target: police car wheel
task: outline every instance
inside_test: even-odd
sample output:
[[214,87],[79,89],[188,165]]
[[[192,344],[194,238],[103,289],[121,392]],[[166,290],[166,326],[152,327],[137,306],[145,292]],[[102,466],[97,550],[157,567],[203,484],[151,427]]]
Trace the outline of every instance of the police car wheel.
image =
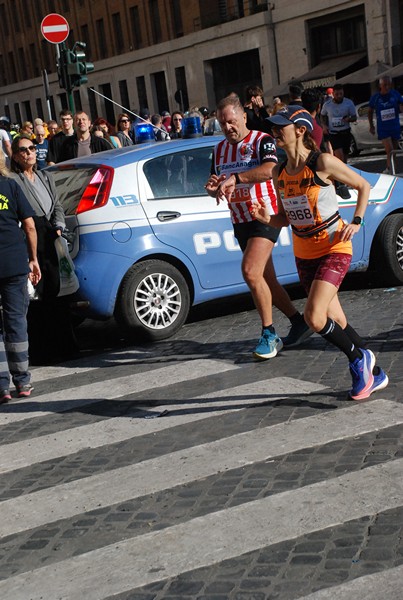
[[180,329],[188,316],[190,305],[190,296],[188,286],[185,279],[178,269],[168,263],[158,260],[148,260],[132,266],[124,277],[120,288],[115,315],[117,321],[130,336],[150,340],[161,340],[170,337]]
[[403,285],[403,214],[390,214],[382,222],[377,232],[374,245],[371,254],[371,259],[373,258],[375,268],[382,282],[388,285]]

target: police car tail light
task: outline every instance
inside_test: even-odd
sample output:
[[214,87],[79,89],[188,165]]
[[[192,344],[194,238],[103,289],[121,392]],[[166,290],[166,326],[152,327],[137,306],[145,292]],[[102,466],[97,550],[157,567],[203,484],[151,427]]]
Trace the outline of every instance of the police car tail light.
[[76,214],[78,214],[97,208],[104,206],[107,204],[112,183],[114,170],[109,167],[103,166],[98,168],[85,189],[77,208]]

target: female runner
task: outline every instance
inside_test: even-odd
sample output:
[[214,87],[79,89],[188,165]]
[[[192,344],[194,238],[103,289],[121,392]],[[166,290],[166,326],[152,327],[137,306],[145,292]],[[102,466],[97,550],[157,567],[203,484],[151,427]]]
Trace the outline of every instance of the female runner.
[[[278,196],[278,214],[270,215],[263,201],[251,207],[251,214],[262,222],[280,228],[291,224],[293,235],[293,244],[296,264],[300,280],[306,290],[308,297],[303,316],[309,327],[341,350],[348,358],[352,381],[350,396],[354,401],[367,398],[375,391],[385,388],[388,384],[388,377],[381,368],[375,366],[375,357],[371,350],[364,348],[364,342],[358,334],[348,323],[338,298],[338,290],[348,270],[352,257],[352,239],[364,224],[364,214],[368,201],[370,186],[368,182],[331,154],[319,153],[311,136],[313,121],[309,112],[299,106],[288,106],[285,112],[279,113],[268,119],[278,146],[286,151],[287,161],[273,170],[273,177]],[[338,203],[334,184],[335,180],[342,182],[358,191],[357,203],[352,223],[344,223],[338,211]]]

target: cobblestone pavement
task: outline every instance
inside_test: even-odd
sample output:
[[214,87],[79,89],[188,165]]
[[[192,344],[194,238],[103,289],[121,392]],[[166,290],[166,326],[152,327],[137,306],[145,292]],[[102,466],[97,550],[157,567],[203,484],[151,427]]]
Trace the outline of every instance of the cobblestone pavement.
[[[390,386],[364,403],[347,401],[350,378],[345,357],[317,336],[267,362],[254,362],[250,354],[260,329],[257,315],[248,298],[238,298],[194,310],[190,322],[173,338],[156,344],[128,346],[113,325],[82,325],[79,330],[82,358],[59,365],[33,368],[35,397],[1,406],[0,421],[2,451],[0,455],[0,597],[15,600],[41,599],[158,600],[294,600],[329,593],[322,598],[374,598],[400,599],[403,558],[402,406],[403,288],[379,288],[356,279],[348,281],[340,297],[351,324],[359,330],[390,377]],[[287,320],[275,310],[275,326],[283,336],[288,328]],[[297,287],[292,291],[298,308],[303,309],[304,301]]]

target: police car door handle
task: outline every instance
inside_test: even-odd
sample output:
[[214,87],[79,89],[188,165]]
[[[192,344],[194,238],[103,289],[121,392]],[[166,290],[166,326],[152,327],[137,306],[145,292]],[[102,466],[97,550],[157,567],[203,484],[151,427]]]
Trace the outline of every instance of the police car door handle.
[[163,221],[161,222],[172,220],[180,217],[181,213],[173,211],[161,211],[159,212],[158,212],[156,216],[157,216],[158,220]]

